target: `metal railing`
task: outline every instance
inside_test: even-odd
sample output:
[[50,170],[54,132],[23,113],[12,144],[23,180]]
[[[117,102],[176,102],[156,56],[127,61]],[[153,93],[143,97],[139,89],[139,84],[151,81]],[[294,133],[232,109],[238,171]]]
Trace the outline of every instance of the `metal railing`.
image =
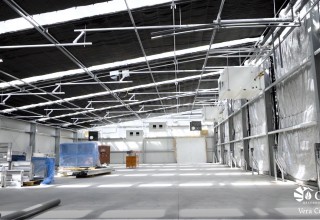
[[246,160],[244,159],[240,159],[240,163],[239,163],[242,169],[243,168],[246,172],[247,170],[248,165]]
[[252,164],[251,168],[252,170],[252,175],[254,175],[254,164],[256,167],[257,172],[258,176],[260,173],[259,172],[259,168],[257,160],[252,156],[251,160]]
[[237,165],[237,162],[235,157],[231,156],[231,169],[232,167],[232,161],[234,164],[236,169]]
[[274,150],[274,159],[275,167],[274,172],[275,180],[276,182],[278,178],[277,175],[277,167],[278,167],[281,173],[281,177],[283,182],[285,181],[284,176],[285,173],[286,175],[286,171],[282,163],[281,162],[280,158],[278,157],[278,153],[276,147]]
[[215,163],[218,163],[219,162],[218,157],[217,157],[215,152],[214,151],[213,155]]

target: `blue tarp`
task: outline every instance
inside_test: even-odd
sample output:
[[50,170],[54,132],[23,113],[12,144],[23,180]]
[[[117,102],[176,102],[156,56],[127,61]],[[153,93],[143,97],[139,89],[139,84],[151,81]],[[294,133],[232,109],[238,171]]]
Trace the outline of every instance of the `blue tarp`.
[[60,146],[60,157],[59,166],[66,167],[93,167],[100,166],[100,161],[99,157],[98,144],[95,142],[77,142],[73,143],[61,143]]
[[44,178],[41,184],[50,184],[54,182],[55,168],[55,158],[45,157],[32,157],[31,161],[32,161],[34,168],[34,172],[35,178],[39,177],[40,178]]

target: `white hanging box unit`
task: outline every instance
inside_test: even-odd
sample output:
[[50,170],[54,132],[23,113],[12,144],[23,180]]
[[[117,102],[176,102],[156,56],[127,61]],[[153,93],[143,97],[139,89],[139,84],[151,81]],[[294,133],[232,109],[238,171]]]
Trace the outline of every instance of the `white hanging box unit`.
[[254,97],[260,93],[264,88],[264,72],[259,67],[251,66],[246,67],[242,66],[237,67],[229,67],[225,68],[223,72],[222,72],[218,81],[219,91],[219,100],[230,99],[250,99]]
[[205,106],[207,107],[203,107],[202,112],[203,117],[203,121],[218,121],[219,116],[220,118],[219,111],[219,110],[217,106]]
[[161,132],[166,131],[167,126],[166,122],[150,122],[149,125],[149,131],[152,132]]

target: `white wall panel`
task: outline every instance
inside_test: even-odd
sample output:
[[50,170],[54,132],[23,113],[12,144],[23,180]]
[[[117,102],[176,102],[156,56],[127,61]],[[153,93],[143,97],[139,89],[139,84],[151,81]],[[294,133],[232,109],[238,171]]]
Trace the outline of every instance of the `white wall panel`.
[[165,163],[163,164],[170,163],[176,163],[175,152],[158,152],[150,153],[152,152],[147,152],[144,157],[144,163]]
[[13,151],[26,152],[29,146],[30,142],[30,135],[27,133],[16,132],[14,131],[0,130],[0,142],[3,143],[12,143]]
[[148,151],[161,151],[174,150],[174,139],[172,138],[155,138],[151,139],[145,139],[145,150]]
[[24,131],[30,131],[30,123],[20,121],[11,119],[5,118],[0,117],[0,127],[10,128],[19,130]]
[[43,153],[54,154],[55,152],[55,139],[56,138],[42,135],[36,135],[36,140],[35,153]]
[[111,152],[110,159],[110,163],[113,164],[125,164],[125,162],[126,152]]
[[206,139],[207,155],[207,162],[211,163],[212,161],[213,163],[213,145],[214,141],[213,137],[207,137]]
[[175,144],[175,140],[172,138],[154,138],[150,139],[145,139],[144,142],[144,149],[145,153],[143,157],[144,161],[144,163],[175,163],[176,161],[174,149]]
[[110,145],[111,149],[111,151],[127,151],[131,150],[136,151],[141,151],[142,149],[142,147],[143,143],[141,139],[141,141],[125,140],[126,139],[120,140],[121,139],[117,140],[109,140],[101,141],[101,143],[108,145]]
[[177,162],[180,163],[205,163],[207,162],[206,149],[206,143],[205,138],[190,138],[184,137],[186,138],[176,138],[176,144]]
[[65,138],[69,137],[67,138],[73,139],[73,132],[71,131],[61,129],[61,133],[60,131],[61,137]]
[[73,141],[73,139],[65,138],[60,138],[60,143],[72,143]]
[[48,126],[37,125],[37,133],[41,133],[51,135],[55,135],[55,128],[47,127]]

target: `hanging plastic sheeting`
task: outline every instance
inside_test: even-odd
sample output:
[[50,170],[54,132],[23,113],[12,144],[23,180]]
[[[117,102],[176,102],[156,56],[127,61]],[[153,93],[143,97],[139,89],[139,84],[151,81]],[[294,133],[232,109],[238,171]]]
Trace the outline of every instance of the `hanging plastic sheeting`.
[[[250,122],[251,136],[259,135],[267,133],[266,132],[265,107],[264,100],[263,98],[259,98],[256,102],[252,103],[249,107]],[[250,139],[249,143],[249,147],[254,149],[253,155],[258,165],[259,171],[268,172],[269,170],[269,151],[268,149],[266,137],[260,137],[258,138]],[[250,162],[249,160],[250,167],[252,163],[251,150],[249,154],[250,156]],[[257,169],[256,165],[252,166],[256,169]]]
[[217,154],[216,156],[219,162],[223,161],[221,159],[221,144],[220,146],[221,142],[221,137],[220,139],[221,135],[221,130],[220,132],[221,126],[220,126],[218,127],[217,128],[217,134],[216,136],[217,140],[216,144],[217,142],[217,149],[216,154]]
[[[312,68],[310,58],[312,54],[310,45],[312,42],[310,37],[312,33],[308,33],[313,30],[309,27],[310,21],[320,23],[308,16],[301,23],[301,27],[295,29],[281,45],[282,56],[280,58],[280,49],[276,50],[276,59],[277,63],[276,76],[277,79],[291,72],[298,67],[299,69],[291,74],[295,74],[282,83],[276,86],[277,92],[279,111],[279,125],[280,129],[295,126],[306,123],[317,121],[316,110],[315,85],[314,85]],[[313,127],[305,128],[284,133],[280,133],[278,137],[278,157],[283,163],[284,168],[288,174],[297,179],[302,180],[316,180],[316,172],[314,156],[314,143],[319,142],[319,134],[317,128]],[[283,68],[282,69],[280,63],[282,57]],[[305,7],[302,11],[306,11]]]
[[[224,159],[225,164],[229,164],[230,152],[230,145],[228,144],[223,144],[224,148],[221,149],[225,152],[222,152],[224,156],[223,161]],[[223,129],[223,134],[224,138],[223,142],[226,143],[230,141],[229,136],[229,124],[227,120],[224,124]]]
[[237,166],[242,166],[243,160],[243,158],[244,160],[243,155],[241,155],[241,149],[243,149],[243,143],[241,142],[236,142],[234,145],[234,157],[237,163]]
[[[233,119],[234,135],[235,140],[237,140],[242,139],[243,135],[242,121],[242,117],[241,110],[240,112],[235,115],[234,115]],[[236,160],[239,166],[240,166],[241,158],[241,149],[243,149],[243,141],[234,143],[234,157]],[[235,110],[240,108],[241,104],[240,100],[238,100],[238,101],[233,104]]]
[[[312,31],[309,28],[310,19],[301,21],[301,26],[294,29],[292,33],[284,40],[276,50],[276,77],[277,79],[286,74],[291,70],[302,65],[310,56],[312,54],[310,45],[311,41],[308,31]],[[307,9],[305,7],[301,13],[304,14]],[[275,38],[275,43],[279,43],[279,39]],[[282,61],[283,67],[281,67],[281,59]],[[280,48],[281,50],[281,56],[280,56]]]
[[226,164],[230,166],[231,166],[230,160],[231,162],[230,158],[231,154],[230,156],[230,144],[225,144],[225,152],[224,156],[225,160],[225,164]]
[[239,100],[232,100],[232,107],[233,111],[236,111],[240,109],[242,105],[241,103],[241,99],[237,99]]

